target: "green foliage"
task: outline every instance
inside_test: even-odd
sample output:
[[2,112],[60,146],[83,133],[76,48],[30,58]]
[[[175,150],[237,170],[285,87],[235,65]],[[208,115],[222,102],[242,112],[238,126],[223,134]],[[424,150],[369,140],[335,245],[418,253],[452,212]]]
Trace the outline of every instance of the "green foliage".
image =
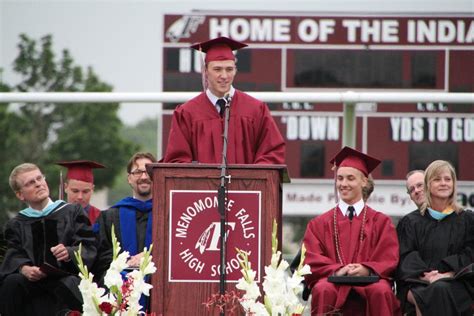
[[[9,187],[8,180],[11,170],[16,164],[19,154],[16,145],[22,137],[20,133],[16,133],[16,128],[23,124],[22,119],[13,113],[8,111],[8,104],[4,103],[0,103],[0,167],[0,179],[3,179],[0,182],[0,202],[2,206],[2,210],[8,210],[8,206],[20,208],[21,202],[17,201]],[[0,75],[0,92],[9,92],[11,89],[7,84],[3,82]],[[0,224],[3,224],[7,219],[7,212],[3,211],[0,211]]]
[[[156,156],[157,150],[157,119],[146,119],[141,121],[135,126],[123,126],[121,130],[121,134],[123,138],[139,146],[139,150],[152,153]],[[130,196],[131,192],[131,189],[127,181],[127,173],[124,165],[119,175],[115,180],[115,183],[108,193],[108,204],[112,205],[125,197]]]
[[[112,185],[119,170],[123,169],[131,155],[138,149],[136,145],[124,139],[120,132],[123,126],[118,116],[119,104],[72,103],[60,104],[43,102],[22,104],[15,106],[0,105],[0,129],[2,137],[0,162],[2,166],[0,177],[6,179],[14,166],[24,162],[32,162],[38,165],[46,175],[53,199],[57,197],[60,167],[54,164],[58,161],[86,159],[95,160],[106,165],[106,169],[95,171],[95,181],[96,189]],[[91,67],[84,71],[81,66],[75,65],[72,57],[68,50],[63,50],[58,58],[55,54],[51,35],[44,36],[38,43],[23,33],[18,44],[19,54],[14,61],[13,70],[20,76],[20,82],[10,86],[0,81],[0,87],[3,91],[66,92],[111,92],[113,87],[101,80]],[[0,181],[0,197],[2,201],[2,211],[16,211],[21,207],[8,186],[7,181]]]
[[155,156],[157,152],[157,120],[154,118],[149,118],[141,121],[135,126],[124,126],[121,133],[123,138],[134,143],[139,145],[141,151],[152,152]]

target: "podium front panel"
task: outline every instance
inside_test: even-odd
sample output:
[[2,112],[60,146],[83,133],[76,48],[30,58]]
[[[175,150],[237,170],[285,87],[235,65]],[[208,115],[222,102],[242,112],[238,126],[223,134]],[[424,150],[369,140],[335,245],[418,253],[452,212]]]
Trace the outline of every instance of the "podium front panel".
[[[217,194],[215,190],[206,191],[192,190],[170,190],[169,197],[169,240],[168,282],[220,282],[220,253],[221,245],[220,236],[221,226]],[[261,191],[229,191],[226,197],[226,264],[226,281],[235,283],[242,277],[237,248],[248,253],[250,261],[256,266],[260,266],[261,214]],[[255,280],[260,281],[259,273]]]
[[[219,294],[220,234],[220,216],[217,209],[217,190],[220,184],[220,170],[217,165],[174,164],[154,164],[149,168],[153,177],[154,196],[153,213],[153,257],[158,270],[152,277],[153,288],[151,292],[152,311],[160,315],[211,315],[204,304],[214,294]],[[271,262],[271,235],[273,218],[277,220],[279,229],[279,236],[281,236],[281,166],[239,166],[228,169],[230,177],[226,202],[226,267],[227,291],[238,291],[235,285],[241,274],[235,247],[250,252],[250,260],[261,284],[265,266]]]

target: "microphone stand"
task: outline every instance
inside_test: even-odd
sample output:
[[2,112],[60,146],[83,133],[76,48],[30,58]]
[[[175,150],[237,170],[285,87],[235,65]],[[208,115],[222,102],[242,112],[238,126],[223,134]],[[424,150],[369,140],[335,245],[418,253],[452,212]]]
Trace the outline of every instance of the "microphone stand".
[[[230,95],[227,95],[223,98],[226,102],[225,106],[224,123],[223,144],[221,169],[220,184],[218,191],[218,209],[220,216],[220,241],[221,245],[220,252],[220,294],[221,296],[225,295],[226,285],[226,274],[225,270],[226,258],[226,238],[225,234],[226,228],[226,209],[225,204],[227,188],[227,178],[230,184],[230,176],[227,176],[227,142],[230,112],[230,107],[231,99]],[[225,315],[225,309],[219,314],[223,316]]]

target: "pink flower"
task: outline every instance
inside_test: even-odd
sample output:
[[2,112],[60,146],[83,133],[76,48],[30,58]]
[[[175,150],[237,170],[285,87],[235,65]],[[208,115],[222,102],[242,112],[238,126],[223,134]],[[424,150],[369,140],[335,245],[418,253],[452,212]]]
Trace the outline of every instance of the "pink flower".
[[207,302],[204,302],[203,305],[205,305],[209,311],[213,312],[216,308],[220,313],[225,312],[231,313],[229,314],[233,316],[236,312],[238,315],[240,310],[239,303],[239,297],[235,291],[229,291],[231,292],[226,291],[225,294],[216,293],[211,295]]
[[124,311],[126,310],[128,305],[128,301],[132,291],[133,291],[133,278],[129,276],[127,276],[127,278],[123,283],[121,290],[122,294],[122,302],[119,310]]

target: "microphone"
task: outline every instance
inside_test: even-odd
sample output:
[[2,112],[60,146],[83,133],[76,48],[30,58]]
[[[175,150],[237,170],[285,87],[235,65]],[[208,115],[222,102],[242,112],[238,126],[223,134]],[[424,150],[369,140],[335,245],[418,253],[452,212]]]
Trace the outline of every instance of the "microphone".
[[[221,295],[225,295],[226,281],[226,248],[227,248],[225,236],[225,230],[227,219],[226,220],[225,204],[226,196],[228,189],[228,185],[226,179],[231,179],[227,174],[227,149],[228,145],[227,142],[230,113],[230,105],[232,98],[228,92],[224,97],[225,106],[224,123],[222,154],[220,185],[218,189],[218,209],[220,216],[220,234],[219,238],[221,243],[220,252],[220,271],[219,286]],[[225,312],[221,312],[221,316],[225,314]]]
[[224,96],[224,99],[226,103],[225,107],[226,105],[226,107],[229,106],[230,108],[230,104],[232,100],[232,96],[228,93]]

